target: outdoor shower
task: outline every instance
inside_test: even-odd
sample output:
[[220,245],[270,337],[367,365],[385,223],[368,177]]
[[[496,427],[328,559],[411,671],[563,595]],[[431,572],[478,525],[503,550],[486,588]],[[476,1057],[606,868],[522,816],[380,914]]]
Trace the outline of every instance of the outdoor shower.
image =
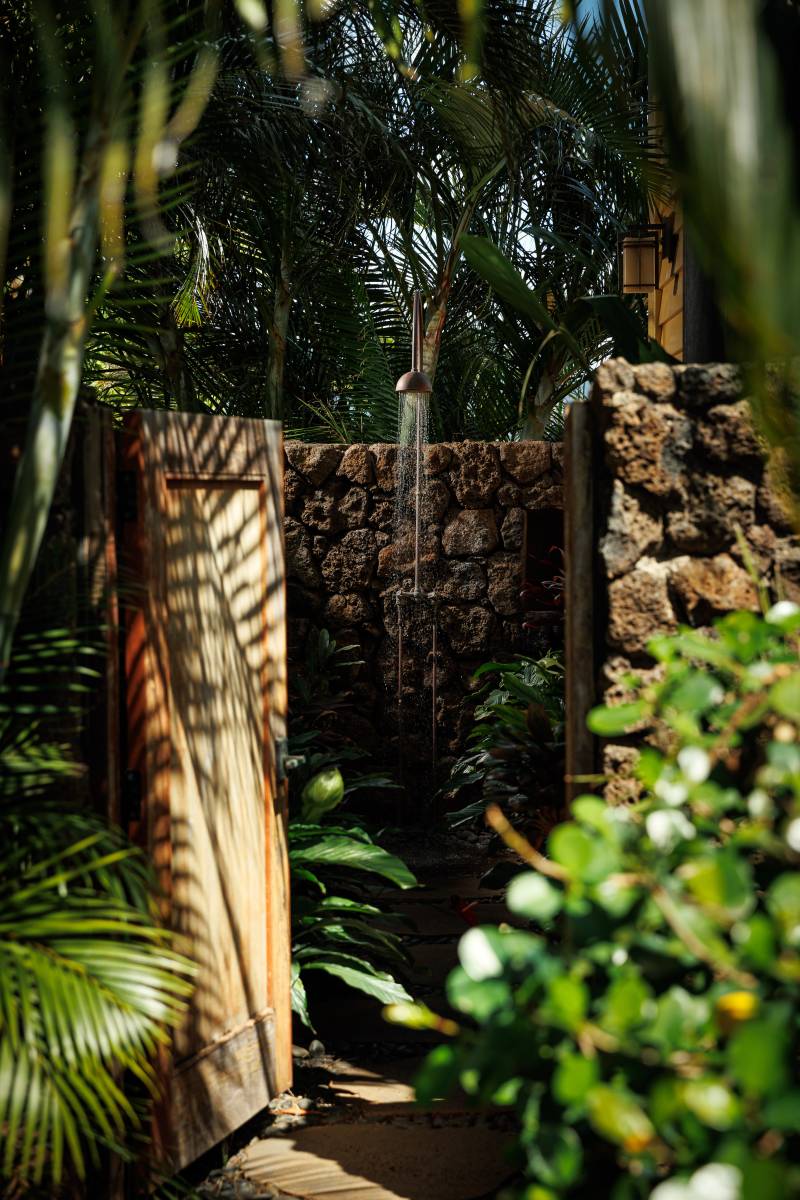
[[[429,416],[429,398],[432,391],[431,381],[423,370],[423,305],[421,292],[416,290],[413,297],[411,369],[399,379],[396,388],[399,400],[398,427],[398,469],[395,526],[395,554],[403,562],[400,570],[401,582],[396,593],[397,615],[397,660],[398,676],[397,691],[399,756],[402,769],[404,729],[404,642],[425,628],[425,613],[430,617],[431,670],[431,754],[432,770],[436,766],[438,619],[439,598],[423,585],[423,561],[430,561],[430,553],[426,554],[427,531],[423,525],[426,505],[425,486],[425,446],[428,440]],[[409,586],[404,586],[404,573],[410,569]]]

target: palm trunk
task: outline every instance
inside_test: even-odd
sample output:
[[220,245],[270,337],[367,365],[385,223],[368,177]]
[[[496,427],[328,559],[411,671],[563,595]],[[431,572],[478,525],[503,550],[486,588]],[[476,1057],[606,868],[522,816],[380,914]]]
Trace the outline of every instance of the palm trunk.
[[21,613],[23,600],[46,528],[49,512],[65,453],[80,384],[87,328],[87,295],[97,252],[99,229],[98,180],[103,153],[104,136],[98,131],[89,139],[73,203],[64,250],[65,264],[63,278],[46,294],[46,318],[24,449],[18,466],[0,554],[0,683],[5,677],[15,630]]
[[437,282],[436,290],[426,324],[423,342],[423,369],[433,383],[436,370],[454,275],[461,252],[461,238],[468,228],[477,204],[477,195],[466,207],[455,229],[448,254],[440,278]]
[[269,352],[266,383],[266,418],[281,420],[284,414],[284,382],[286,347],[293,296],[291,282],[291,267],[288,245],[285,241],[282,247],[279,272],[275,290],[275,297],[270,331]]

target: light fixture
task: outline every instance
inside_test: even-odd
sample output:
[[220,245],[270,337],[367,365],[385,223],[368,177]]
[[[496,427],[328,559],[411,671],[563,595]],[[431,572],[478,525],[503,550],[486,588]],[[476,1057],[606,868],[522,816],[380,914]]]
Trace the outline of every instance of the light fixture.
[[619,268],[620,290],[623,295],[648,293],[659,287],[659,275],[662,258],[674,263],[677,245],[677,236],[674,231],[674,217],[670,217],[661,222],[635,226],[619,239]]
[[620,239],[620,280],[622,295],[648,293],[657,287],[659,278],[661,230],[660,226],[642,226],[630,231]]

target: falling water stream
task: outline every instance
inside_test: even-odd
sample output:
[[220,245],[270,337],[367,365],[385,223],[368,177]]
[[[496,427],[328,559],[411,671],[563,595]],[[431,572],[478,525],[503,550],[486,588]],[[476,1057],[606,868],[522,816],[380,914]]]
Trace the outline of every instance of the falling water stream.
[[[419,717],[421,688],[409,697],[407,687],[409,671],[413,680],[430,655],[431,667],[430,751],[431,769],[436,770],[436,728],[438,628],[438,599],[433,590],[436,561],[436,540],[431,531],[431,510],[425,460],[429,429],[429,394],[422,392],[399,393],[397,481],[394,538],[398,585],[396,595],[397,610],[398,732],[400,768],[402,774],[408,736],[419,744],[421,734]],[[416,718],[416,728],[409,728]]]

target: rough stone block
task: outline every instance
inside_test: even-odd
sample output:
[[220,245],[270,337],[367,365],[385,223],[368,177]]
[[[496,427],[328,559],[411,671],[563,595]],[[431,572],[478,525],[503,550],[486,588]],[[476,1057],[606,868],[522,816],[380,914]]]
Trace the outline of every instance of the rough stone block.
[[624,390],[633,390],[635,386],[635,377],[633,369],[624,358],[608,359],[598,367],[595,376],[596,387],[600,392],[608,394]]
[[343,454],[337,474],[356,484],[368,485],[374,481],[374,466],[373,457],[368,447],[362,444],[355,444],[348,447]]
[[284,445],[286,457],[293,468],[298,471],[314,485],[319,486],[330,476],[339,465],[345,448],[337,445],[319,445],[290,441],[286,441]]
[[488,596],[495,610],[503,616],[511,616],[518,612],[521,606],[520,593],[522,582],[522,565],[519,553],[510,552],[502,552],[492,556],[488,561]]
[[634,566],[638,559],[659,550],[663,536],[663,523],[661,518],[646,511],[634,495],[627,491],[619,480],[614,480],[610,508],[604,536],[600,540],[599,548],[609,576],[615,578]]
[[395,504],[392,499],[376,498],[373,503],[373,509],[368,523],[376,528],[387,532],[391,530],[395,519]]
[[306,499],[301,512],[301,521],[307,526],[320,532],[330,534],[345,528],[345,519],[341,512],[339,499],[331,492],[324,489],[319,489]]
[[655,495],[666,496],[679,492],[685,479],[686,457],[692,446],[692,431],[689,419],[669,404],[656,403],[626,393],[623,402],[606,409],[610,421],[605,433],[606,459],[611,473],[627,484],[641,487]]
[[387,535],[376,532],[370,529],[358,529],[346,533],[338,544],[332,547],[322,564],[322,573],[326,584],[332,592],[343,593],[366,588],[374,575],[377,563],[379,548],[388,542]]
[[726,553],[710,559],[682,557],[670,563],[670,579],[674,591],[679,598],[690,624],[701,625],[708,623],[716,616],[738,609],[758,611],[759,603],[757,587],[745,569],[739,565]]
[[779,533],[794,531],[794,523],[792,517],[791,501],[777,478],[773,469],[767,468],[757,490],[757,501],[759,512],[763,519]]
[[547,474],[533,484],[523,489],[520,498],[521,505],[529,512],[544,509],[562,509],[564,505],[564,493],[563,484],[555,481],[552,475]]
[[504,470],[518,483],[529,484],[550,470],[552,462],[552,444],[541,441],[518,441],[500,444],[500,459]]
[[348,627],[356,628],[372,619],[372,608],[364,596],[358,593],[334,594],[329,598],[325,607],[325,617],[335,628]]
[[701,554],[712,554],[731,545],[735,540],[735,528],[737,524],[745,531],[755,523],[755,503],[756,489],[754,483],[740,476],[719,476],[700,471],[693,475],[684,502],[667,516],[666,531],[677,551]]
[[749,405],[745,399],[734,403],[714,405],[698,420],[695,431],[695,441],[698,449],[715,461],[731,466],[743,461],[755,465],[764,459],[765,448],[754,429]]
[[455,561],[443,563],[435,589],[443,599],[464,602],[473,602],[485,596],[487,584],[486,574],[482,565],[476,561]]
[[676,382],[674,372],[667,364],[654,362],[637,365],[633,367],[636,390],[651,398],[662,402],[670,400],[676,395]]
[[473,605],[468,607],[443,606],[440,611],[440,620],[453,652],[457,655],[473,655],[478,656],[489,648],[491,637],[495,624],[495,619],[492,613],[487,609]]
[[679,401],[687,407],[708,407],[712,405],[730,403],[740,399],[742,392],[742,378],[740,369],[735,364],[721,364],[695,365],[677,365],[674,370],[678,388]]
[[604,797],[609,804],[616,805],[636,803],[641,797],[642,785],[636,776],[636,768],[640,753],[635,747],[608,743],[603,749],[602,762],[602,772],[608,778],[604,790]]
[[491,509],[464,509],[446,524],[442,538],[444,553],[449,557],[481,556],[490,554],[498,546],[498,533],[494,514]]
[[645,652],[648,641],[656,634],[674,631],[677,624],[668,593],[668,565],[648,558],[642,558],[631,572],[611,582],[608,591],[608,643],[628,655]]
[[501,528],[501,537],[503,545],[506,550],[521,550],[524,543],[526,524],[526,510],[521,507],[514,507],[507,512],[503,520]]
[[483,505],[491,501],[502,480],[498,452],[494,445],[481,442],[466,441],[455,446],[450,474],[451,485],[457,499],[461,504],[468,505],[478,504]]
[[288,516],[284,523],[287,578],[296,580],[311,590],[321,587],[322,580],[313,553],[311,537],[301,524]]
[[398,448],[395,444],[374,444],[369,447],[373,457],[375,476],[378,487],[385,492],[395,491],[397,482],[397,476],[396,472]]
[[367,523],[368,493],[363,487],[353,487],[346,493],[338,503],[339,511],[342,520],[347,529],[361,528]]
[[293,508],[298,501],[306,494],[308,486],[307,482],[296,472],[292,468],[287,466],[285,470],[284,479],[284,493],[285,503],[287,508]]
[[451,446],[445,443],[434,443],[425,447],[424,458],[425,470],[430,475],[437,475],[448,468],[452,462],[453,454]]

